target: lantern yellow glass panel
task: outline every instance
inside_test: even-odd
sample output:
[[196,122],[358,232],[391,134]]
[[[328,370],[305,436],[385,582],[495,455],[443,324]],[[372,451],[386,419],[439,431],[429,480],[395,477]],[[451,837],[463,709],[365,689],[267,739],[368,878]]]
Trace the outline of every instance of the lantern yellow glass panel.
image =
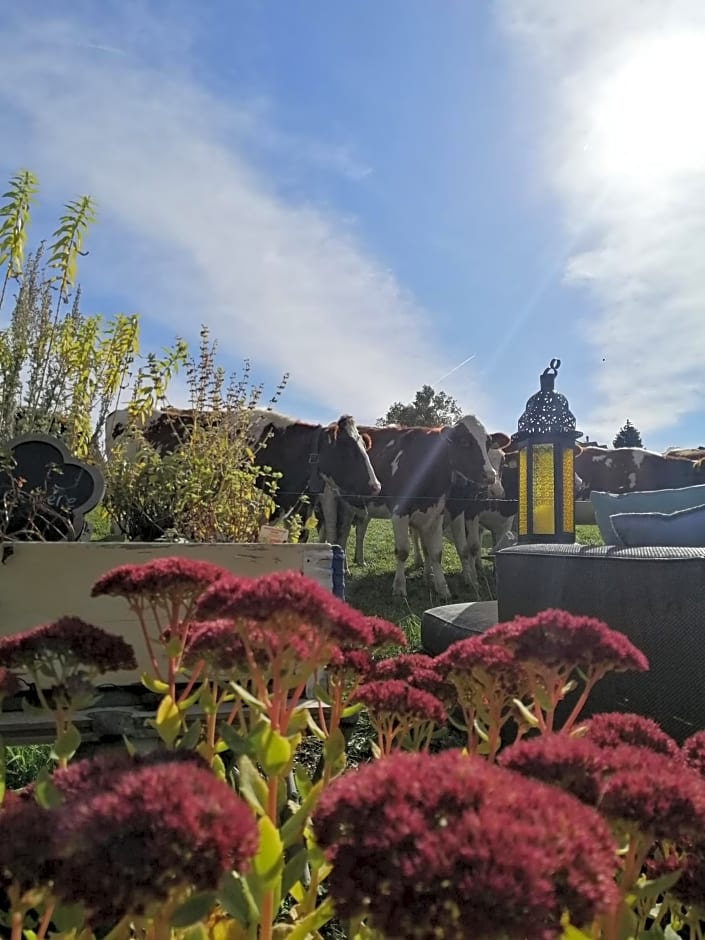
[[527,460],[526,451],[523,447],[519,452],[519,467],[518,471],[519,475],[518,496],[518,535],[528,535],[528,494],[527,471]]
[[562,525],[564,532],[574,532],[574,453],[573,448],[563,450],[562,461],[563,515]]
[[554,448],[552,444],[536,444],[531,448],[532,454],[532,530],[535,535],[551,535],[555,533],[556,522],[555,517],[554,494],[555,489],[554,478]]

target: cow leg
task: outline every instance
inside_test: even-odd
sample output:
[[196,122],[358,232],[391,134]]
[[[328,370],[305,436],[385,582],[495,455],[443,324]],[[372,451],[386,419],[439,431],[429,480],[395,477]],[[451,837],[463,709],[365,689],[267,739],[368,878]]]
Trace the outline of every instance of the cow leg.
[[431,585],[431,570],[428,558],[420,531],[413,519],[410,522],[410,530],[411,540],[415,556],[415,559],[410,569],[417,571],[420,567],[422,577],[425,584]]
[[393,596],[401,596],[406,597],[406,583],[405,566],[409,553],[409,515],[401,516],[394,515],[392,519],[394,538],[396,565],[396,570],[392,589]]
[[492,553],[514,544],[516,540],[512,534],[516,518],[516,516],[506,517],[498,513],[489,512],[486,518],[483,514],[481,517],[482,524],[492,533]]
[[325,541],[331,544],[337,544],[337,518],[339,498],[337,494],[327,482],[320,497],[320,506],[323,525],[323,530]]
[[462,512],[450,520],[450,534],[461,564],[464,583],[477,591],[478,584],[473,553],[475,545],[474,539],[473,520],[467,520],[467,526],[465,516]]
[[422,545],[430,570],[433,587],[438,595],[445,600],[450,599],[450,592],[442,568],[443,534],[443,507],[434,507],[428,510],[416,514],[415,522],[420,532]]
[[476,516],[474,518],[466,520],[466,531],[468,542],[468,546],[469,558],[475,573],[476,585],[478,576],[484,576],[484,572],[482,558],[482,539],[483,531],[480,517]]
[[414,554],[414,558],[412,564],[412,569],[424,568],[424,576],[427,577],[428,573],[426,569],[426,560],[423,555],[421,542],[418,530],[413,526],[411,527],[412,537],[412,542]]
[[364,547],[364,542],[370,519],[369,515],[365,510],[364,515],[362,513],[356,514],[354,521],[355,531],[355,547],[354,560],[356,565],[365,566]]

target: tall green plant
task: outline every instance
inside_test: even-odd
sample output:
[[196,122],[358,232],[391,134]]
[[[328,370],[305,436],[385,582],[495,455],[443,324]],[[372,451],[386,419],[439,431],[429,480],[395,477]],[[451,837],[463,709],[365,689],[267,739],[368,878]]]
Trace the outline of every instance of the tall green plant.
[[66,212],[60,219],[60,226],[53,234],[55,240],[50,249],[49,266],[57,270],[56,278],[59,282],[59,303],[63,299],[68,302],[67,289],[75,285],[77,256],[86,254],[82,249],[84,237],[89,226],[96,221],[95,205],[91,197],[83,195],[65,205]]
[[0,333],[0,441],[28,431],[42,431],[61,435],[78,457],[96,451],[103,423],[129,381],[131,367],[139,352],[139,322],[137,316],[117,315],[106,322],[99,315],[85,316],[80,309],[80,291],[76,292],[71,309],[63,319],[54,325],[52,314],[53,295],[43,262],[42,248],[29,255],[9,323]]
[[[35,176],[23,170],[12,179],[5,197],[8,201],[0,210],[0,265],[6,265],[0,303],[10,278],[17,281],[18,289],[8,323],[0,332],[0,442],[27,431],[42,431],[60,435],[77,457],[98,456],[100,435],[108,413],[117,406],[132,378],[131,369],[139,357],[139,317],[119,314],[106,321],[100,315],[85,316],[80,309],[81,292],[76,280],[78,255],[83,256],[86,232],[95,219],[95,206],[90,196],[81,196],[68,203],[46,251],[43,242],[25,258],[26,234],[30,219],[30,207],[38,188]],[[167,382],[185,353],[178,346],[172,353],[173,363],[160,381]],[[71,304],[63,317],[62,305]],[[158,364],[158,360],[148,357],[148,363]]]
[[0,294],[0,308],[2,307],[8,283],[11,278],[18,278],[22,274],[30,207],[38,188],[37,178],[29,170],[21,170],[10,182],[8,191],[3,194],[3,198],[10,200],[0,208],[0,217],[3,221],[0,227],[0,266],[5,265],[5,273]]
[[[59,328],[59,321],[62,302],[68,303],[70,299],[68,290],[75,285],[77,257],[88,253],[81,250],[85,234],[89,225],[95,222],[95,206],[90,196],[81,196],[65,205],[66,212],[60,219],[60,225],[53,235],[54,241],[49,250],[48,267],[57,272],[49,278],[54,288],[58,281],[58,293],[54,318],[51,328],[51,341]],[[48,366],[48,359],[41,373],[40,384],[43,384]],[[57,414],[57,403],[54,399],[52,418]]]

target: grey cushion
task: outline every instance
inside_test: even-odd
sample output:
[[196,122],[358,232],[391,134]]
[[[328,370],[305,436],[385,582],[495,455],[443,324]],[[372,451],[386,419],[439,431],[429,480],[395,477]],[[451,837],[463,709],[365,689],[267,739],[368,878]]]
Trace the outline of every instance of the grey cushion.
[[685,547],[690,548],[705,547],[705,505],[700,505],[695,507],[671,513],[655,512],[638,512],[618,513],[610,516],[610,522],[620,542],[626,547]]
[[431,655],[438,655],[454,642],[481,634],[498,622],[497,601],[486,601],[484,602],[472,602],[444,605],[424,611],[421,626],[421,642],[423,650]]
[[607,545],[617,545],[619,541],[610,521],[610,516],[623,513],[670,513],[695,507],[705,503],[705,484],[687,487],[650,491],[637,491],[621,494],[615,494],[593,491],[589,497],[594,509],[595,521],[599,528],[603,541]]

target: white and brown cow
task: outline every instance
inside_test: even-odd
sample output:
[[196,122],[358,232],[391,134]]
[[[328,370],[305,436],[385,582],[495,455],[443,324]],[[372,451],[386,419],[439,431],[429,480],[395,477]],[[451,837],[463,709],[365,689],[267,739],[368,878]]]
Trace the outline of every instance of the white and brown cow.
[[[352,500],[364,518],[392,518],[397,566],[393,587],[394,595],[406,595],[405,563],[408,557],[410,528],[417,530],[427,558],[433,586],[442,598],[450,595],[441,565],[444,517],[447,499],[454,484],[460,482],[478,487],[491,486],[497,484],[497,473],[488,456],[489,437],[482,423],[474,415],[466,415],[452,427],[432,428],[390,426],[382,428],[364,428],[363,432],[370,435],[372,443],[370,455],[376,473],[382,484],[381,494],[373,499]],[[343,509],[337,532],[339,544],[345,545],[355,514],[331,503],[323,508],[324,513]],[[364,520],[356,540],[360,549],[366,526]]]
[[[248,441],[252,444],[263,442],[262,447],[255,450],[255,460],[259,466],[267,466],[282,475],[274,497],[278,516],[294,507],[304,493],[324,488],[344,498],[345,492],[374,496],[380,492],[381,485],[375,474],[368,452],[371,441],[360,433],[353,418],[345,414],[329,425],[302,422],[266,409],[249,409],[247,425]],[[154,411],[140,433],[145,442],[162,454],[170,453],[186,438],[195,421],[192,409],[174,409]],[[109,459],[117,442],[128,430],[130,423],[127,412],[113,412],[106,421],[106,453]],[[121,452],[127,459],[135,455],[140,445],[139,439],[126,443]],[[335,541],[335,529],[325,531],[328,541]]]
[[581,495],[585,499],[592,490],[613,493],[679,488],[705,482],[705,459],[695,461],[683,456],[671,454],[664,455],[637,448],[624,448],[606,449],[587,447],[581,449],[575,460],[576,471],[585,483]]
[[[497,475],[493,484],[480,486],[455,482],[447,498],[444,516],[444,535],[453,543],[460,561],[465,584],[477,590],[478,584],[478,573],[481,569],[481,525],[489,528],[493,535],[493,546],[499,543],[511,526],[515,514],[513,510],[488,509],[485,504],[491,500],[503,500],[506,496],[502,478],[504,449],[510,442],[510,438],[505,434],[499,432],[488,435],[487,446],[488,458]],[[412,527],[416,564],[422,563],[428,578],[427,561],[423,556],[422,547],[416,528]]]
[[682,448],[672,447],[663,452],[664,456],[682,457],[696,462],[705,459],[705,447],[699,446],[696,448]]
[[[444,535],[454,543],[463,567],[466,584],[477,586],[477,580],[470,568],[470,560],[475,556],[475,543],[479,547],[479,527],[477,523],[480,513],[482,523],[492,531],[495,545],[511,527],[513,512],[507,513],[505,508],[488,511],[478,508],[477,499],[503,499],[501,479],[503,453],[502,449],[511,440],[504,433],[488,435],[486,444],[489,461],[497,476],[491,485],[468,484],[459,477],[454,478],[446,498],[446,506],[443,517]],[[367,500],[356,500],[354,505],[337,503],[337,535],[339,544],[346,547],[351,529],[355,528],[354,562],[364,566],[364,541],[371,518],[388,518],[385,508],[372,504]],[[397,437],[389,435],[389,431],[406,430],[398,425],[389,425],[383,428],[360,428],[373,441],[370,455],[375,466],[379,460],[390,459],[389,449],[396,446]],[[415,519],[410,520],[410,533],[415,556],[414,567],[424,567],[426,574],[430,577],[430,569],[424,562],[419,531]],[[332,500],[324,509],[324,514],[332,505]],[[324,531],[321,524],[320,535]]]

